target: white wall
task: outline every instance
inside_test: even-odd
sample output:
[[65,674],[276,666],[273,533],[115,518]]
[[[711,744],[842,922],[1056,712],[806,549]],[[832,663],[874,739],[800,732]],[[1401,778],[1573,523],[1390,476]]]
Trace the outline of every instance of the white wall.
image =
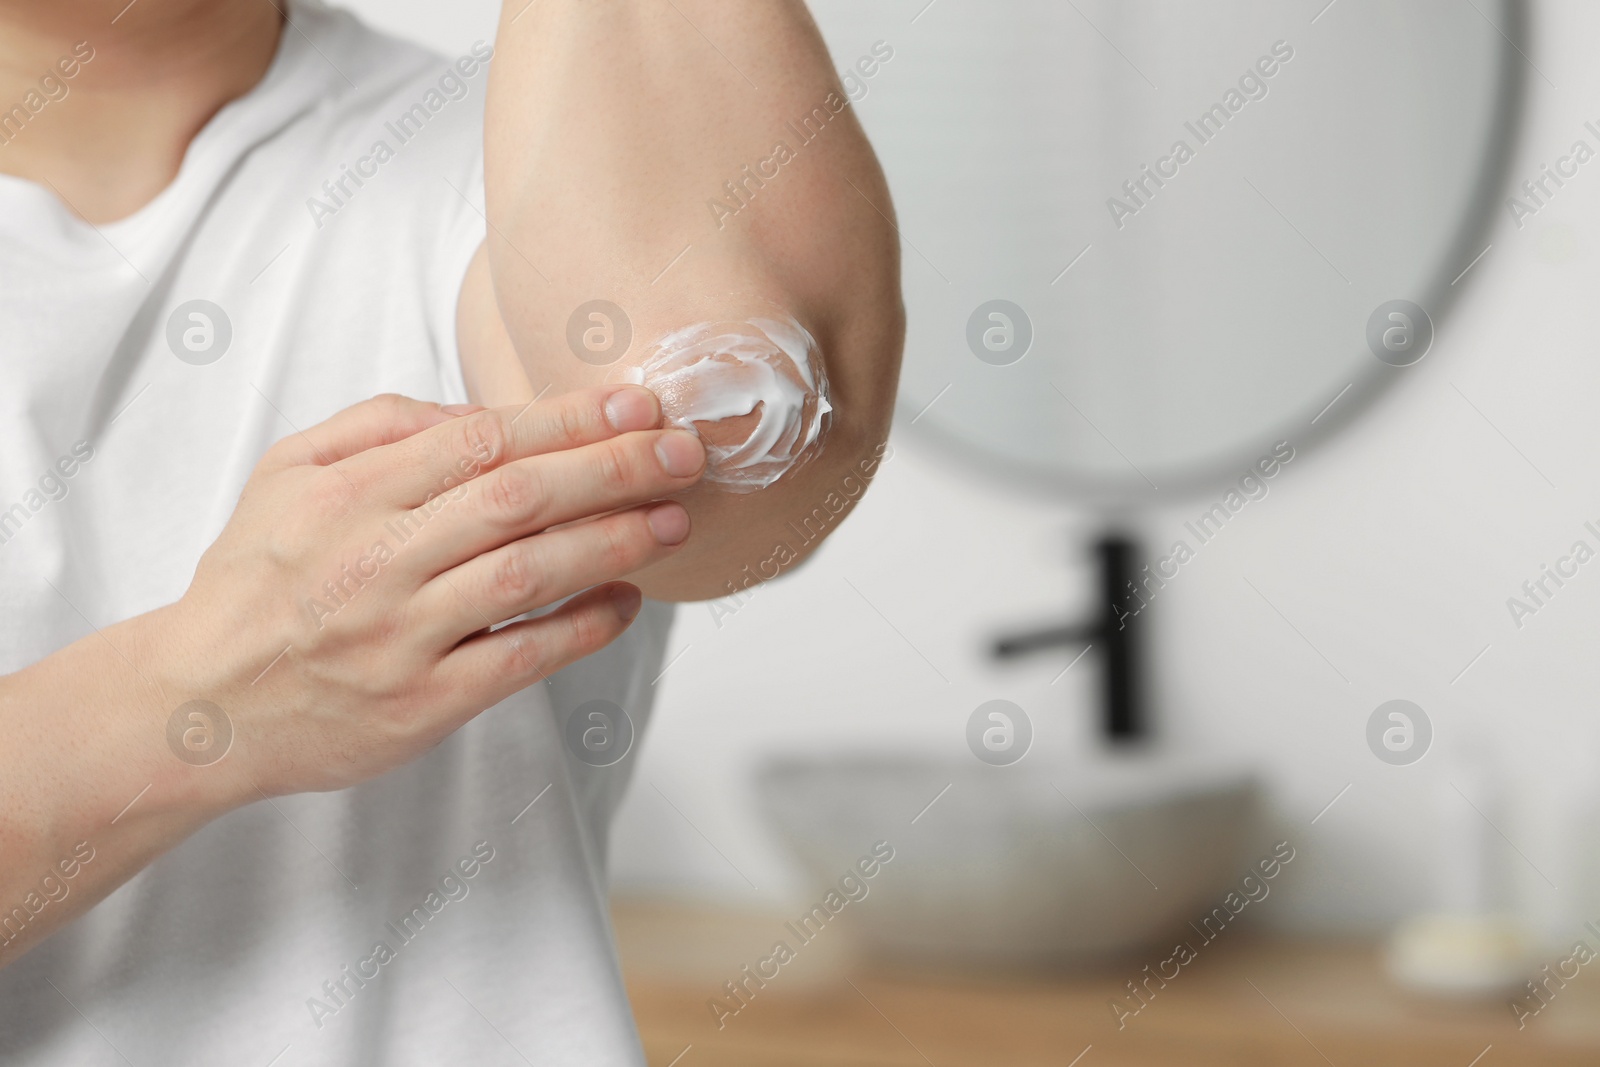
[[[1600,160],[1594,161],[1519,231],[1504,211],[1490,251],[1463,283],[1470,288],[1427,355],[1378,406],[1327,447],[1303,454],[1173,581],[1154,608],[1160,712],[1172,747],[1245,756],[1265,775],[1279,817],[1304,858],[1269,920],[1296,930],[1375,927],[1430,900],[1436,840],[1471,797],[1513,845],[1500,853],[1525,898],[1547,910],[1552,898],[1600,919],[1600,897],[1578,901],[1574,860],[1600,824],[1576,825],[1581,792],[1594,789],[1600,746],[1593,705],[1600,684],[1600,560],[1587,566],[1519,631],[1505,601],[1578,538],[1600,545],[1581,525],[1600,518],[1597,331],[1600,327]],[[705,605],[682,609],[657,712],[612,841],[618,883],[753,902],[795,894],[794,874],[753,808],[752,771],[768,755],[891,743],[964,757],[963,724],[977,703],[1004,696],[1029,710],[1039,735],[1029,759],[1063,765],[1092,749],[1093,676],[1088,659],[1052,686],[1064,657],[998,668],[982,652],[996,631],[1076,613],[1088,593],[1083,545],[1096,526],[1089,512],[1023,498],[949,470],[909,434],[897,433],[894,455],[856,515],[806,568],[767,587],[718,627]],[[1600,75],[1589,52],[1600,35],[1600,8],[1565,0],[1535,7],[1530,117],[1512,171],[1521,179],[1564,152],[1600,112]],[[1379,703],[1400,696],[1422,705],[1438,731],[1433,752],[1410,768],[1383,765],[1366,749],[1365,721]],[[447,52],[487,33],[480,29],[441,32],[431,4],[389,5],[382,21],[414,29]],[[1204,502],[1191,501],[1147,521],[1149,540],[1165,545]],[[1483,772],[1506,782],[1511,801],[1494,807]],[[466,21],[489,26],[492,4],[477,3]],[[1309,821],[1349,783],[1350,789],[1312,826]]]

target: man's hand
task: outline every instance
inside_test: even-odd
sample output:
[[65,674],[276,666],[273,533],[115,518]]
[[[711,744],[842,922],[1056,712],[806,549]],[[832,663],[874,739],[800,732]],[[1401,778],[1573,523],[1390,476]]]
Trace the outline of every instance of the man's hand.
[[[190,591],[161,615],[162,686],[170,703],[207,699],[230,716],[240,751],[230,768],[241,788],[274,794],[343,788],[411,760],[487,707],[614,640],[641,608],[638,588],[615,580],[672,555],[688,536],[689,518],[679,503],[646,503],[693,486],[704,468],[704,450],[693,434],[659,427],[661,411],[650,391],[631,387],[586,390],[525,408],[484,410],[451,419],[435,406],[388,395],[366,402],[270,449],[247,484],[234,517],[200,562]],[[570,597],[558,610],[490,632],[488,628]]]

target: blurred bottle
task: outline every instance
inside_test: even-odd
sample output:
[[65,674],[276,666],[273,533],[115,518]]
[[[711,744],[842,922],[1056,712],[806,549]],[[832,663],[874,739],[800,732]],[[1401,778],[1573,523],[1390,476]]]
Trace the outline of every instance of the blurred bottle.
[[1500,996],[1518,990],[1526,978],[1535,947],[1517,902],[1520,879],[1511,866],[1518,853],[1501,834],[1509,813],[1503,775],[1489,758],[1471,752],[1439,753],[1443,766],[1432,790],[1435,842],[1433,908],[1403,921],[1391,935],[1386,959],[1392,976],[1402,985],[1422,993],[1453,997]]

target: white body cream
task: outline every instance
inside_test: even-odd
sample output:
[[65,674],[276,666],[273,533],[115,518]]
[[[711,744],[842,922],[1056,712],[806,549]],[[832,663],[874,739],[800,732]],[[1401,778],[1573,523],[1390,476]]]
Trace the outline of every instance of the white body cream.
[[740,440],[707,440],[708,464],[702,481],[732,492],[750,493],[769,486],[820,452],[830,411],[825,374],[813,337],[796,321],[757,318],[744,322],[701,323],[676,332],[658,341],[640,365],[625,370],[626,381],[647,386],[660,397],[665,423],[707,436],[700,428],[727,419],[755,415],[754,421]]

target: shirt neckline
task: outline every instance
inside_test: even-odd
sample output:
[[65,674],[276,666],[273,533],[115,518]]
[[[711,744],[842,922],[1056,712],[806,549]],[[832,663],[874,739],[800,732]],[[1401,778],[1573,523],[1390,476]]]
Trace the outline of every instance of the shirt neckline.
[[160,192],[128,216],[100,225],[81,219],[48,184],[16,175],[0,174],[0,239],[22,243],[37,251],[62,254],[76,266],[86,259],[133,266],[131,257],[163,230],[161,223],[172,210],[229,170],[250,143],[258,142],[294,120],[320,98],[328,96],[331,78],[307,70],[309,61],[318,55],[312,37],[323,36],[330,11],[315,0],[289,0],[274,55],[261,79],[246,92],[224,104],[198,131],[186,148],[177,174]]

